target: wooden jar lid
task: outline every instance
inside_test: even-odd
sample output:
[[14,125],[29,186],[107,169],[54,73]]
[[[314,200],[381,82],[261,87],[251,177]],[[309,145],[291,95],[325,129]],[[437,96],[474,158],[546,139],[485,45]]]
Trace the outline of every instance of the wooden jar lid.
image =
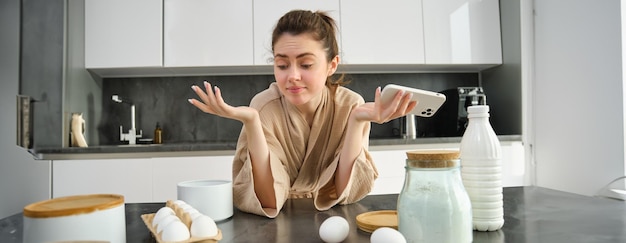
[[459,157],[460,152],[457,150],[416,150],[412,151],[408,151],[406,152],[408,159],[415,160],[451,160],[458,159]]
[[396,210],[382,210],[378,211],[367,212],[357,215],[356,219],[358,228],[366,232],[371,233],[377,229],[383,227],[388,227],[393,228],[397,230],[398,228],[398,219]]
[[30,204],[24,207],[23,214],[25,217],[36,218],[45,218],[66,216],[90,213],[99,210],[104,210],[116,207],[124,204],[124,198],[122,195],[110,194],[91,194],[89,195],[82,195],[62,197],[51,199]]
[[459,165],[458,160],[460,153],[458,150],[416,150],[412,151],[408,151],[406,152],[408,160],[407,159],[407,164],[412,167],[421,168],[442,168],[455,167]]

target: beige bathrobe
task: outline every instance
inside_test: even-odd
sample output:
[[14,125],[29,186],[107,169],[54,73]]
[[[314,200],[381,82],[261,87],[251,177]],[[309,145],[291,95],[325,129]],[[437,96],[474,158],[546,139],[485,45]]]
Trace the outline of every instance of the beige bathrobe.
[[326,210],[337,204],[348,204],[360,200],[370,192],[378,175],[376,168],[367,150],[370,124],[364,132],[362,149],[354,162],[349,182],[342,195],[337,195],[334,181],[334,177],[344,139],[346,126],[352,109],[364,103],[363,98],[358,94],[344,87],[328,88],[323,91],[322,101],[316,112],[311,129],[295,106],[288,102],[281,94],[276,84],[272,83],[269,88],[258,94],[252,99],[250,107],[258,109],[269,149],[270,165],[274,180],[275,195],[278,209],[262,208],[254,190],[251,162],[248,152],[246,134],[243,128],[240,135],[233,163],[233,189],[235,206],[243,211],[275,218],[288,198],[313,198],[315,207],[319,210]]

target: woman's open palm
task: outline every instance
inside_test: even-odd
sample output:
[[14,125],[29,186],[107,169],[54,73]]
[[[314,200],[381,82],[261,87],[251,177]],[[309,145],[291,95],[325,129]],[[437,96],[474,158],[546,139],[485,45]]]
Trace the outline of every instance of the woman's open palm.
[[189,99],[190,103],[205,113],[213,114],[222,117],[240,121],[244,123],[254,118],[258,113],[258,111],[252,108],[245,106],[234,107],[224,102],[221,94],[221,90],[216,86],[212,90],[210,83],[204,82],[206,92],[194,84],[192,88],[201,100],[193,99]]
[[375,99],[374,102],[368,102],[358,107],[354,110],[356,119],[362,121],[369,121],[381,124],[406,115],[410,111],[418,104],[414,101],[411,101],[412,94],[401,91],[398,91],[391,102],[384,104],[381,99],[381,89],[380,87],[376,89]]

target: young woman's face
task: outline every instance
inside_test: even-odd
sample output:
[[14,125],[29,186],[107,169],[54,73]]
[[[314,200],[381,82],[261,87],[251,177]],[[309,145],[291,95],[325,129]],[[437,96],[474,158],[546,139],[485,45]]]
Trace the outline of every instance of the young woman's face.
[[316,107],[319,102],[322,90],[325,88],[326,79],[335,72],[338,62],[338,57],[334,57],[331,62],[327,61],[325,50],[323,48],[321,42],[315,40],[308,34],[293,35],[286,33],[281,36],[275,43],[274,48],[274,75],[281,92],[287,100],[301,109],[312,108]]

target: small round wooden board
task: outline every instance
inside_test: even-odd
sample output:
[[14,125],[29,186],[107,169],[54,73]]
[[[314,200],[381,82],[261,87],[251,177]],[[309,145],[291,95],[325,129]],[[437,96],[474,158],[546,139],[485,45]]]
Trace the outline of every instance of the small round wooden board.
[[356,217],[357,222],[357,226],[363,231],[371,233],[377,229],[381,227],[387,227],[392,228],[398,230],[398,225],[397,210],[381,210],[377,211],[368,212],[360,214]]

